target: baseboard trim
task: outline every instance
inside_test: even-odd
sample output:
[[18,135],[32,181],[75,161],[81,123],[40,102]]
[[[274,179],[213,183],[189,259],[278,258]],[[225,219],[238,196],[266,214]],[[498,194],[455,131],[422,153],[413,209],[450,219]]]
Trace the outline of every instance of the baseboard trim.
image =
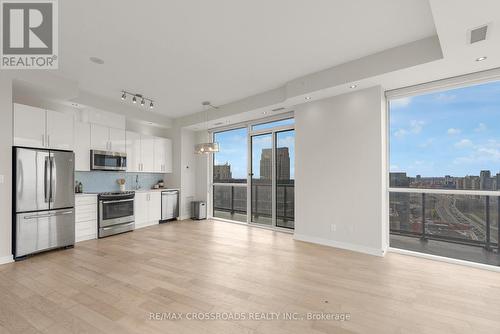
[[326,239],[299,234],[295,233],[294,235],[294,239],[300,241],[318,244],[347,250],[358,252],[375,256],[384,257],[387,250],[368,247],[358,245],[349,243],[342,242]]
[[427,259],[442,262],[459,265],[470,267],[497,272],[500,272],[500,267],[497,266],[478,263],[464,260],[456,259],[440,256],[429,254],[417,252],[413,251],[390,247],[389,252],[410,256],[412,256]]
[[13,257],[11,254],[10,256],[8,256],[0,257],[0,265],[6,264],[14,262]]

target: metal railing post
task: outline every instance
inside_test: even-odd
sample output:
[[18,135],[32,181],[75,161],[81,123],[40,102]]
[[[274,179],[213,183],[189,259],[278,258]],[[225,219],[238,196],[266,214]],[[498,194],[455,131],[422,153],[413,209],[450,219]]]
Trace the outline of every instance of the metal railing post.
[[426,238],[426,216],[425,218],[426,208],[425,200],[426,198],[425,193],[422,193],[422,237],[421,237],[424,241]]
[[500,254],[500,196],[497,196],[497,246],[498,254]]
[[489,196],[485,196],[486,200],[485,210],[486,222],[486,234],[485,247],[488,251],[490,248],[490,198]]
[[232,217],[234,214],[234,186],[231,186],[231,213]]

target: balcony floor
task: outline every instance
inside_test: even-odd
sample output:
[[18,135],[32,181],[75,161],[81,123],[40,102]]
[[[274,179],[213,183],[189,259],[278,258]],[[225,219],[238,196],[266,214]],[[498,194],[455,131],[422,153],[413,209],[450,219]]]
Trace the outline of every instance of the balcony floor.
[[460,244],[434,240],[429,240],[423,241],[419,238],[390,234],[390,246],[396,248],[440,256],[490,265],[500,266],[500,255],[495,252],[486,250],[482,247],[465,245]]

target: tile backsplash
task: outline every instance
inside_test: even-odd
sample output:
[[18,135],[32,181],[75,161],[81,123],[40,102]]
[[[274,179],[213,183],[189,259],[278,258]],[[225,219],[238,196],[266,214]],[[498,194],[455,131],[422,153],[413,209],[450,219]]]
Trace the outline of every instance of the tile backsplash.
[[124,178],[126,182],[125,186],[127,190],[135,189],[136,181],[136,176],[138,176],[138,183],[141,189],[149,189],[160,180],[164,180],[165,182],[166,175],[161,173],[134,173],[118,172],[96,171],[89,172],[75,172],[75,180],[83,183],[83,192],[99,192],[118,191],[120,186],[116,183],[117,179]]

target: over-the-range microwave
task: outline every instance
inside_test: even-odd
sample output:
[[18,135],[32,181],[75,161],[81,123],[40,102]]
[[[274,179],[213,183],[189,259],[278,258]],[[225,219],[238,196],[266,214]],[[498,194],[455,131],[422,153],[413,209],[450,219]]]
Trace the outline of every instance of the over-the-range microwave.
[[90,150],[90,156],[91,170],[112,171],[126,171],[127,165],[127,160],[126,153],[105,151],[95,150]]

